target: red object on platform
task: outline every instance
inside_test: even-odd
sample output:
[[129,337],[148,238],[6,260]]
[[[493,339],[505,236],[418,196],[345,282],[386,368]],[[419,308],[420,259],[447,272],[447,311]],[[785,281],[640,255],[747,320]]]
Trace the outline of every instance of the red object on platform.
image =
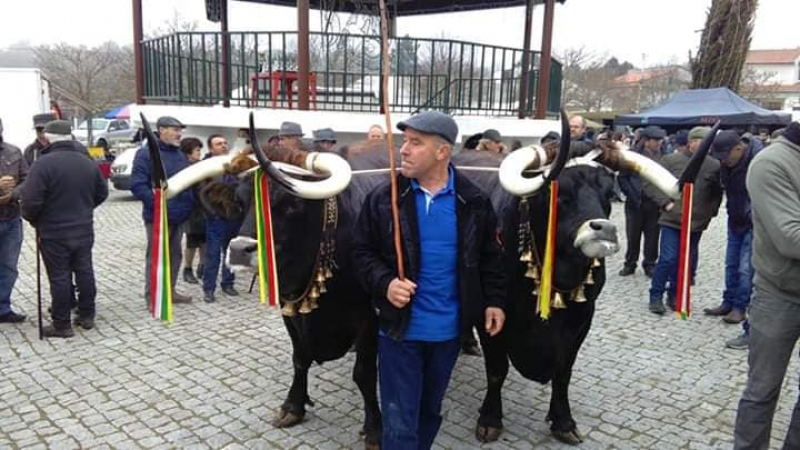
[[[271,72],[262,72],[251,75],[250,90],[251,90],[250,107],[256,106],[258,85],[259,80],[266,80],[271,82],[270,97],[271,95],[272,108],[276,107],[280,86],[280,82],[284,81],[286,85],[287,97],[289,109],[292,109],[293,103],[293,83],[298,80],[298,73],[295,71],[273,71]],[[309,73],[309,89],[310,99],[314,109],[316,109],[317,85],[316,87],[317,77],[315,73]]]

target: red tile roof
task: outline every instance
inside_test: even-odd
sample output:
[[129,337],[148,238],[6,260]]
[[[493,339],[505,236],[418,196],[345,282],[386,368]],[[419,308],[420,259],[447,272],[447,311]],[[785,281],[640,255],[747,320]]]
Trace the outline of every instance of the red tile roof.
[[747,64],[793,64],[800,56],[800,47],[794,49],[759,50],[749,50],[746,61]]

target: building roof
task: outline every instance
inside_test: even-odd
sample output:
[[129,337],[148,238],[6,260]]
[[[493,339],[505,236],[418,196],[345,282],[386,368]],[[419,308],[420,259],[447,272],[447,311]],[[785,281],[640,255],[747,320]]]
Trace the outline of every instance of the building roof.
[[[387,6],[392,15],[404,16],[489,9],[522,6],[527,4],[527,0],[387,0]],[[378,9],[378,0],[347,0],[349,1],[327,2],[336,6],[338,11],[343,12],[370,14]],[[292,7],[297,7],[297,0],[238,0],[243,1]],[[310,0],[310,8],[315,9],[320,9],[321,0]],[[534,4],[543,4],[546,0],[534,0]],[[555,0],[563,4],[567,0]]]
[[634,84],[663,76],[668,75],[679,69],[676,68],[661,68],[657,69],[631,71],[614,79],[614,84]]
[[794,64],[800,57],[800,47],[793,49],[783,49],[761,50],[750,50],[747,55],[746,64]]

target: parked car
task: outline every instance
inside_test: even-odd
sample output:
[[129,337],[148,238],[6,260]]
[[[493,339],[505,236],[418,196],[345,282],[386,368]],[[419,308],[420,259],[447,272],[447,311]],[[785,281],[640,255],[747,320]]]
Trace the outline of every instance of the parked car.
[[132,147],[127,149],[117,156],[111,166],[111,181],[115,189],[120,190],[130,190],[132,169],[134,158],[140,147]]
[[[131,127],[129,120],[111,119],[96,118],[92,120],[92,133],[95,146],[101,147],[107,149],[115,144],[125,142],[132,142],[137,130]],[[84,145],[88,145],[88,121],[83,121],[73,133],[76,139]]]

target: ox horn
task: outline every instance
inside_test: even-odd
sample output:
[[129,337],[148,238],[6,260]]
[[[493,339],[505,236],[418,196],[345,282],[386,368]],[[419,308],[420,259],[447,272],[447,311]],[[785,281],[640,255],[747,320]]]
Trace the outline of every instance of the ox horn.
[[[499,171],[499,180],[505,190],[512,194],[523,197],[535,194],[547,182],[558,177],[569,157],[570,142],[568,118],[562,108],[561,115],[561,143],[556,161],[548,172],[539,174],[532,178],[526,178],[522,176],[522,172],[527,169],[539,169],[546,161],[546,153],[541,147],[535,146],[518,149],[507,156],[501,164]],[[539,166],[532,167],[536,161],[538,155]]]

